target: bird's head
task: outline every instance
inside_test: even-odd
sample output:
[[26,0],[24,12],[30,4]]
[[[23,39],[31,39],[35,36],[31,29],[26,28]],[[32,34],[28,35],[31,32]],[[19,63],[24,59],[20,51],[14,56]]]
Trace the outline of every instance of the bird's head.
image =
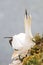
[[29,15],[26,9],[25,12],[24,21],[24,25],[26,36],[28,36],[32,37],[31,28],[31,14],[29,12]]
[[28,24],[29,25],[31,25],[31,14],[29,12],[29,15],[26,9],[25,8],[25,13],[24,22]]

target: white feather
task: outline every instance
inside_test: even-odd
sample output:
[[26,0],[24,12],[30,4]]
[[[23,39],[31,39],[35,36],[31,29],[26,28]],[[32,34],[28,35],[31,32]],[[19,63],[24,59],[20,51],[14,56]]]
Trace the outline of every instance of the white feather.
[[[31,16],[30,15],[28,16],[27,14],[27,18],[25,14],[24,21],[25,33],[21,33],[13,36],[13,38],[12,45],[13,49],[18,49],[17,54],[19,55],[20,54],[24,54],[25,55],[27,50],[28,50],[36,44],[32,41],[33,35],[32,37],[31,26]],[[14,55],[13,53],[12,58]]]
[[16,49],[20,50],[23,46],[23,44],[25,40],[25,34],[23,33],[19,33],[21,34],[15,35],[13,37],[12,45],[14,49]]

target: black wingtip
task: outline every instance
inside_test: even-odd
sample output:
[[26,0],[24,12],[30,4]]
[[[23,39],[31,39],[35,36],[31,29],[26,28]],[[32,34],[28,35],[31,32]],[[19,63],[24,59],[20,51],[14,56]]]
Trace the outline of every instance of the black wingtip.
[[12,48],[12,42],[13,38],[12,37],[9,41],[9,42]]
[[11,46],[12,48],[12,43],[13,37],[4,37],[5,39],[8,38],[9,39],[9,43]]
[[11,37],[2,37],[5,38],[13,38]]

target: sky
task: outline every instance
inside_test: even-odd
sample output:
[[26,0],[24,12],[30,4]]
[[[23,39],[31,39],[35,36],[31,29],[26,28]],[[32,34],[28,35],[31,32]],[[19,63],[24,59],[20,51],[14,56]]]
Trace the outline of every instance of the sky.
[[7,65],[11,62],[11,58],[13,51],[13,50],[10,46],[8,40],[7,38],[7,40],[2,37],[7,36],[12,36],[19,33],[24,33],[24,17],[25,9],[27,9],[27,11],[31,13],[32,19],[32,31],[33,35],[38,32],[38,33],[42,34],[43,32],[43,0],[0,0],[0,65]]

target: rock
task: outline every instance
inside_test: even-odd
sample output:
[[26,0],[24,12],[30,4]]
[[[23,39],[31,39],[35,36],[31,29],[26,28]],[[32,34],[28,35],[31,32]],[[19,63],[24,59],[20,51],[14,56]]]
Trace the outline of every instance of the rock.
[[8,65],[22,65],[21,61],[19,60],[15,60],[10,64]]

